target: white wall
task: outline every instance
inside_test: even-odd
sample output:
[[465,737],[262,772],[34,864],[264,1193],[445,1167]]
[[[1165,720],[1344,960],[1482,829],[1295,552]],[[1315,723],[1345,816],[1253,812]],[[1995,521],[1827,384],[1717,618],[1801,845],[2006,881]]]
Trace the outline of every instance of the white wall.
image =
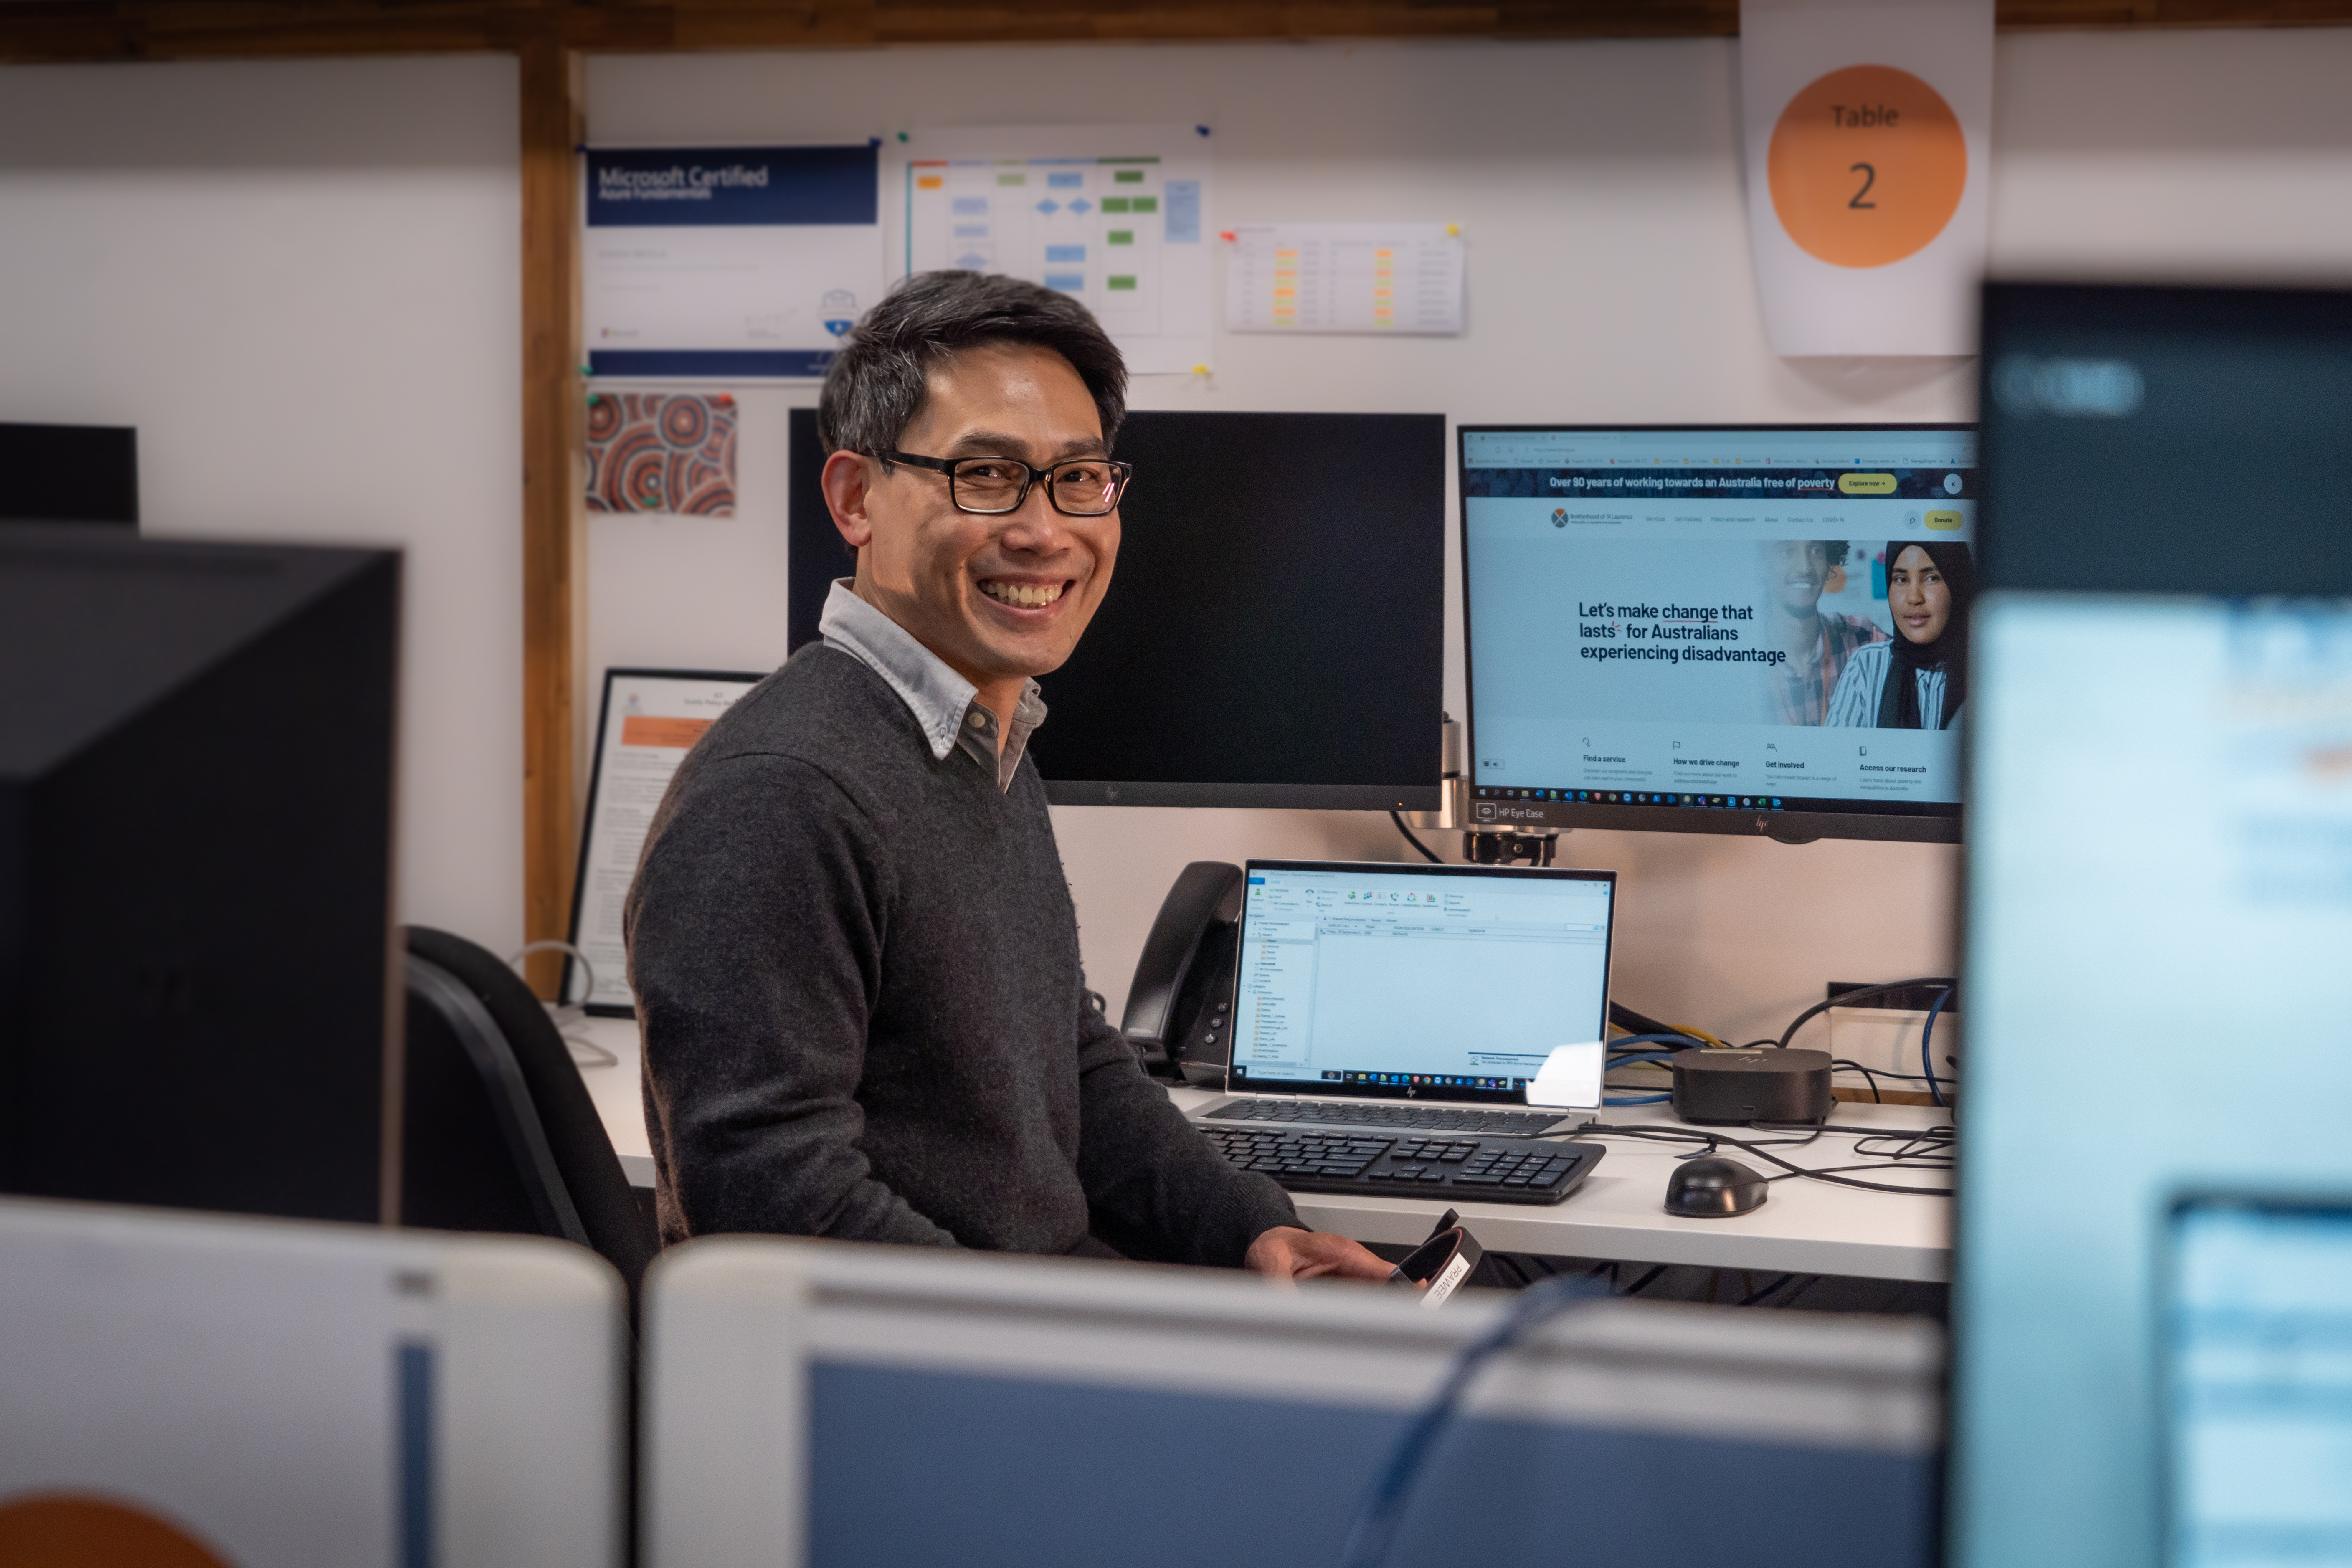
[[148,532],[405,546],[399,873],[402,919],[444,926],[507,952],[522,938],[519,118],[513,58],[509,58],[0,68],[0,419],[125,424],[138,426],[143,521]]
[[[519,263],[514,65],[505,58],[0,68],[0,418],[123,422],[141,426],[144,504],[153,531],[404,542],[411,552],[402,799],[404,913],[502,945],[520,936]],[[1141,382],[1138,406],[1443,410],[1459,420],[1773,420],[1967,417],[1970,372],[1955,363],[1790,363],[1767,353],[1749,280],[1735,135],[1736,44],[1695,40],[876,50],[595,58],[588,70],[591,132],[597,140],[841,140],[924,123],[1179,119],[1216,127],[1216,219],[1393,216],[1461,221],[1471,246],[1472,331],[1457,342],[1219,338],[1213,378]],[[2344,276],[2352,252],[2352,30],[2013,35],[2000,45],[1992,246],[2000,270]],[[1586,833],[1567,839],[1566,857],[1627,874],[1619,994],[1643,1008],[1739,1034],[1769,1028],[1829,980],[1940,969],[1951,961],[1952,849]],[[743,515],[732,521],[598,519],[589,545],[592,661],[764,668],[782,654],[783,413],[813,388],[744,389]],[[1160,890],[1188,858],[1399,853],[1383,817],[1340,814],[1067,809],[1056,815],[1096,981],[1117,1006]]]
[[[1788,363],[1766,349],[1749,272],[1736,130],[1737,44],[1702,40],[885,50],[598,58],[589,68],[589,121],[595,141],[841,141],[934,124],[1171,120],[1214,126],[1216,222],[1397,217],[1462,222],[1470,248],[1471,331],[1456,341],[1218,337],[1213,377],[1142,379],[1137,406],[1443,411],[1461,421],[1760,421],[1970,418],[1973,367],[1964,362]],[[2352,30],[2005,35],[1999,50],[1991,251],[1998,272],[2345,274],[2352,257]],[[1957,851],[1948,847],[1581,832],[1563,841],[1563,858],[1625,874],[1617,994],[1643,1009],[1743,1037],[1776,1029],[1828,981],[1949,972]],[[591,660],[764,667],[782,650],[782,409],[814,401],[809,388],[746,394],[741,516],[730,522],[601,519],[591,535]],[[1402,858],[1384,817],[1346,814],[1063,808],[1055,816],[1095,982],[1117,1009],[1160,892],[1185,860],[1276,855]],[[1449,656],[1448,705],[1461,712],[1459,651]]]

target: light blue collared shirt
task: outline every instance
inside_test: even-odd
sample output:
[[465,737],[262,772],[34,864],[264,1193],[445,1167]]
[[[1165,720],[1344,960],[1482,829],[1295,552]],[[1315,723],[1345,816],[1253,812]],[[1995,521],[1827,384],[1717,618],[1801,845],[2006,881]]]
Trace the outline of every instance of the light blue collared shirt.
[[902,699],[920,726],[935,760],[941,761],[959,747],[992,773],[1001,792],[1009,790],[1031,734],[1044,721],[1047,711],[1035,679],[1026,681],[1001,751],[996,742],[998,721],[994,712],[977,700],[977,689],[884,613],[856,595],[850,578],[835,580],[821,616],[819,628],[825,645],[859,659],[876,672]]

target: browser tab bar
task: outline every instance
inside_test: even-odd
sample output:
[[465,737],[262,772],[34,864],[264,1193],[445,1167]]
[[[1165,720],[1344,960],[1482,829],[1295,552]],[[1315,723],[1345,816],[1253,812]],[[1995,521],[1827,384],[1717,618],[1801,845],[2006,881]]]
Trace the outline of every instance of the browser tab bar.
[[1699,430],[1616,431],[1537,429],[1503,432],[1473,429],[1463,432],[1463,455],[1467,467],[1721,467],[1725,466],[1868,468],[1873,465],[1973,468],[1977,459],[1977,436],[1972,429],[1829,430],[1800,432],[1729,428]]

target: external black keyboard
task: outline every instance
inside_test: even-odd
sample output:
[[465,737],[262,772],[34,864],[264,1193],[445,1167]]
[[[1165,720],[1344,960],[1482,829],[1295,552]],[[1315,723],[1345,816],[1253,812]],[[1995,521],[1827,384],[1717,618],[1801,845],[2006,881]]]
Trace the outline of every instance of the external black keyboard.
[[1407,1103],[1348,1101],[1337,1102],[1298,1101],[1265,1098],[1236,1100],[1207,1115],[1207,1120],[1319,1124],[1483,1133],[1521,1137],[1538,1135],[1561,1121],[1565,1113],[1490,1110],[1475,1108],[1420,1106]]
[[1578,1188],[1604,1152],[1599,1143],[1486,1137],[1410,1136],[1203,1126],[1203,1132],[1231,1163],[1264,1173],[1288,1190],[1299,1192],[1418,1195],[1465,1201],[1546,1205],[1559,1203]]

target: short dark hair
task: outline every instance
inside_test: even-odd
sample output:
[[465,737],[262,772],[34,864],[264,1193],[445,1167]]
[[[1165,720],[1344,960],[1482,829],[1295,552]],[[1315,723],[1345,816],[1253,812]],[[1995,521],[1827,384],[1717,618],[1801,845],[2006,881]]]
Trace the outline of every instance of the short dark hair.
[[938,270],[908,277],[850,331],[826,374],[819,397],[817,430],[827,454],[843,449],[877,458],[898,447],[902,433],[922,409],[929,371],[962,349],[991,343],[1031,344],[1058,353],[1078,374],[1096,404],[1107,451],[1124,416],[1127,374],[1120,353],[1085,305],[1068,295],[1015,278],[959,270]]

